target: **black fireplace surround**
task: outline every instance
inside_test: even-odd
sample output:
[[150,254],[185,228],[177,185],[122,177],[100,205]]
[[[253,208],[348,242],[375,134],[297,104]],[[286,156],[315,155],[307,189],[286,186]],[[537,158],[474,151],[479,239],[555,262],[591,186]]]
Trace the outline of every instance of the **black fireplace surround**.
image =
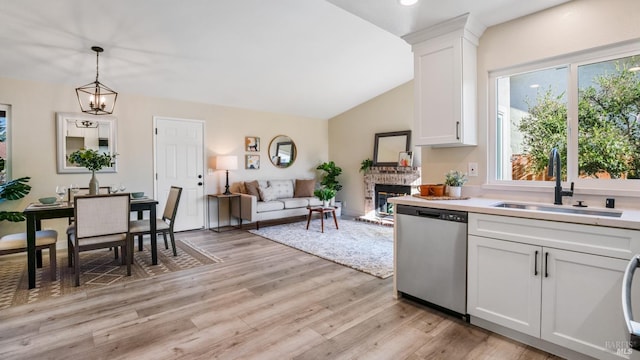
[[378,216],[388,216],[393,215],[394,211],[393,204],[386,202],[388,198],[407,195],[411,193],[411,187],[408,185],[382,184],[375,184],[375,194],[374,194],[376,214]]

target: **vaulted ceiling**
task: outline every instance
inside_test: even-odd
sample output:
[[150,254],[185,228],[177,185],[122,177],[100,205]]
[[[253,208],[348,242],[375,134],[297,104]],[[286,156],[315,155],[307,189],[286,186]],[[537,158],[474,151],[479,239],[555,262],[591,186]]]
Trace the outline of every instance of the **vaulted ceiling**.
[[424,0],[410,7],[402,7],[394,0],[114,0],[102,2],[77,0],[0,0],[0,76],[12,78],[64,84],[77,87],[95,79],[95,54],[90,48],[95,44],[106,49],[100,56],[100,81],[119,92],[229,106],[322,119],[330,118],[410,80],[414,74],[411,47],[399,37],[470,11],[482,25],[489,26],[561,3],[567,0],[541,0],[533,1],[511,0]]

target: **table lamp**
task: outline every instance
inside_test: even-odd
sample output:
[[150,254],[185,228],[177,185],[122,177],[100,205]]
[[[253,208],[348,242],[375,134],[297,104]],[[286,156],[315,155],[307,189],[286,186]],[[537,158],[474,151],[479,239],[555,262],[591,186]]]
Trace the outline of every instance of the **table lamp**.
[[230,195],[231,193],[229,190],[229,170],[236,170],[238,167],[238,160],[237,156],[231,155],[226,155],[222,156],[216,156],[216,170],[226,170],[226,180],[225,191],[222,195]]

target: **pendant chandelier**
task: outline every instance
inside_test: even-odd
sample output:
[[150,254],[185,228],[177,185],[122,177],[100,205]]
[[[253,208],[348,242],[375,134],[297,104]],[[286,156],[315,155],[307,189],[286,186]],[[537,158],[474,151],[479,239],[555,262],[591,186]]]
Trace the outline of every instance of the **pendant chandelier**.
[[112,114],[116,103],[117,93],[105,85],[100,83],[98,79],[99,74],[98,67],[99,54],[105,50],[98,46],[93,46],[91,49],[96,52],[96,77],[95,81],[75,89],[82,112],[97,115],[105,115]]

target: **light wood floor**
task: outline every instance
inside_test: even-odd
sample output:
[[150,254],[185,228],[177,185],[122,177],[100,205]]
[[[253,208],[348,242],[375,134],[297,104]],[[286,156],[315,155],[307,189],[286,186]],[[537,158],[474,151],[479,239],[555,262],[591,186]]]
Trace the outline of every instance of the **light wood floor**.
[[465,323],[406,300],[394,300],[392,296],[392,278],[383,280],[287,247],[240,230],[218,234],[208,231],[182,232],[178,238],[189,238],[225,262],[125,284],[0,311],[0,359],[290,359],[553,359],[550,355]]

